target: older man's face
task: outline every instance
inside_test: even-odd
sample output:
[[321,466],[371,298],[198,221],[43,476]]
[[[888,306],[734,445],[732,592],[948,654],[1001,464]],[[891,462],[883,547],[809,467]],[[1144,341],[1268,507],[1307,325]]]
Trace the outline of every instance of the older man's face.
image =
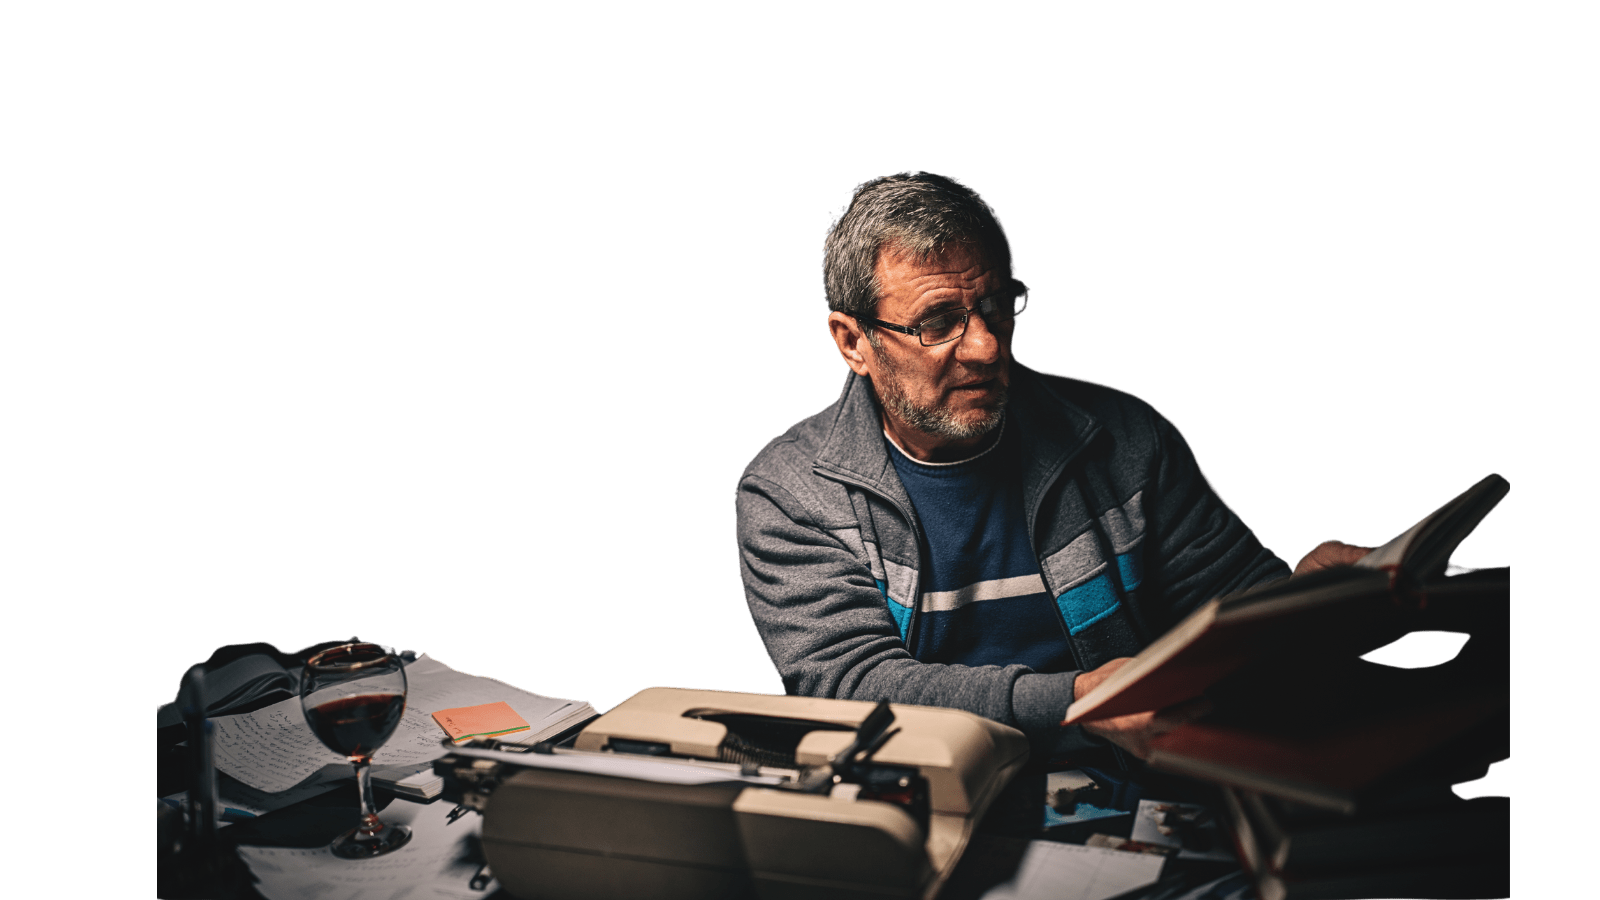
[[[885,424],[899,436],[908,428],[935,445],[972,443],[998,425],[1002,414],[1010,375],[1012,321],[992,324],[975,312],[970,315],[966,332],[959,340],[931,347],[922,346],[917,338],[879,328],[864,362],[889,421]],[[920,262],[890,246],[880,253],[876,271],[881,294],[876,318],[910,327],[944,310],[968,307],[1009,285],[1008,274],[991,269],[974,248],[957,243],[935,257]]]

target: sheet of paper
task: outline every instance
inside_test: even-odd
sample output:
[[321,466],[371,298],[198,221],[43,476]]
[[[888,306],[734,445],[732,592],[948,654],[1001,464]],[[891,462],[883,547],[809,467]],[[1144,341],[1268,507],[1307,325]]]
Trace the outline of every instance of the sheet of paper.
[[483,861],[477,839],[482,817],[471,813],[450,824],[446,819],[453,807],[450,803],[421,804],[397,802],[382,810],[381,817],[387,822],[409,825],[414,835],[401,850],[374,859],[348,860],[335,857],[326,847],[314,849],[240,846],[239,855],[259,881],[255,888],[268,900],[464,900],[489,897],[500,886],[493,880],[479,890],[469,886]]
[[330,750],[318,740],[305,723],[298,698],[292,698],[251,713],[213,718],[213,755],[218,770],[254,788],[270,793],[285,791],[314,777],[317,782],[353,773],[349,762]]
[[1400,535],[1383,545],[1371,551],[1358,560],[1354,565],[1358,567],[1380,569],[1386,566],[1398,566],[1403,562],[1405,553],[1412,541],[1429,522],[1425,519]]
[[1103,900],[1157,881],[1165,859],[1159,856],[1037,840],[1031,841],[1012,879],[985,892],[983,900]]
[[678,784],[705,784],[735,781],[758,785],[775,785],[784,780],[776,776],[742,775],[737,770],[695,765],[664,758],[658,760],[605,754],[544,754],[489,750],[465,745],[451,750],[457,756],[501,761],[525,767],[576,771],[659,783]]
[[[313,783],[349,776],[353,771],[348,761],[327,749],[308,728],[297,697],[246,714],[213,718],[213,753],[219,770],[246,784],[271,794],[309,781]],[[535,728],[548,717],[557,716],[575,705],[570,701],[548,698],[512,687],[496,680],[463,674],[425,656],[407,666],[408,693],[405,713],[395,733],[373,756],[376,765],[402,765],[422,763],[442,756],[449,748],[444,745],[445,733],[431,717],[434,710],[503,700]]]
[[[1164,846],[1179,848],[1178,858],[1230,861],[1235,860],[1231,842],[1223,833],[1214,814],[1201,805],[1181,804],[1157,800],[1141,799],[1129,837],[1133,840]],[[1203,823],[1194,828],[1196,841],[1203,846],[1184,848],[1183,840],[1170,823],[1163,832],[1163,825],[1157,821],[1158,814],[1164,814],[1168,817],[1192,817],[1205,812]]]

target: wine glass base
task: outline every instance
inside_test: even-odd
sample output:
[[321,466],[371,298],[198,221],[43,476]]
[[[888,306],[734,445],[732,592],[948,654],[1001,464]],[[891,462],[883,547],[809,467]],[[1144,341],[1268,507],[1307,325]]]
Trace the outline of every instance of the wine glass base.
[[375,833],[364,833],[360,826],[336,838],[330,846],[330,850],[336,856],[347,859],[360,859],[373,857],[385,854],[401,848],[410,840],[412,833],[407,826],[395,824],[383,824]]

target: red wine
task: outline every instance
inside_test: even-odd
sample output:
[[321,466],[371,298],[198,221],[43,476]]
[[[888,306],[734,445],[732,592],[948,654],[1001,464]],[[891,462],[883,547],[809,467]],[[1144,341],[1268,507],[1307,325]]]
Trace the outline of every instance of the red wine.
[[354,758],[369,759],[374,751],[384,743],[397,727],[405,708],[405,696],[401,694],[365,694],[332,701],[310,709],[307,719],[313,731],[322,742],[335,752]]

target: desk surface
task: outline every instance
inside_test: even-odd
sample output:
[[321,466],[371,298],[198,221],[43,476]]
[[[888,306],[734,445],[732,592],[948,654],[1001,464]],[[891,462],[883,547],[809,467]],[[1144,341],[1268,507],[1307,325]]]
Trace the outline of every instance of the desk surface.
[[[1009,878],[1028,842],[1035,838],[1081,845],[1094,832],[1127,837],[1133,825],[1133,815],[1044,831],[1042,817],[1045,776],[1044,767],[1030,767],[1021,771],[993,803],[941,896],[945,900],[966,900]],[[233,853],[239,846],[318,850],[357,823],[357,800],[353,781],[344,781],[338,788],[247,822],[224,826],[218,835],[223,848]],[[186,735],[180,725],[157,731],[157,796],[169,796],[185,789],[184,749],[177,745]],[[420,814],[442,819],[455,805],[444,799],[417,801],[373,785],[374,800],[382,818],[391,813],[409,822]],[[1220,809],[1213,790],[1198,782],[1149,773],[1150,780],[1166,780],[1156,793],[1145,793],[1169,801],[1202,802],[1213,809]],[[263,900],[242,864],[237,866],[221,895],[232,900]],[[1233,863],[1197,863],[1169,860],[1163,873],[1182,872],[1200,879],[1213,878],[1235,867]],[[274,694],[231,713],[243,713],[281,699]],[[474,894],[487,900],[510,900],[505,889],[492,895]]]
[[[353,783],[341,782],[331,791],[249,821],[224,826],[220,835],[232,866],[202,894],[232,900],[277,900],[319,892],[342,897],[388,897],[425,879],[429,885],[428,897],[513,900],[505,890],[474,890],[469,885],[484,861],[477,839],[482,817],[471,811],[450,824],[445,823],[455,804],[445,800],[417,801],[376,789],[381,818],[409,824],[415,833],[411,844],[394,857],[352,862],[333,858],[324,848],[335,836],[352,827],[358,817]],[[1017,875],[1035,839],[1077,845],[1095,833],[1129,836],[1135,820],[1132,814],[1043,830],[1044,770],[1030,768],[1014,779],[982,822],[952,876],[940,894],[940,900],[976,900]],[[1199,884],[1239,870],[1231,861],[1169,859],[1159,870],[1167,886]],[[1176,799],[1192,801],[1206,796],[1207,785],[1170,780],[1162,787]],[[172,899],[203,895],[168,881],[159,894]],[[1033,896],[1006,890],[1008,899]]]

